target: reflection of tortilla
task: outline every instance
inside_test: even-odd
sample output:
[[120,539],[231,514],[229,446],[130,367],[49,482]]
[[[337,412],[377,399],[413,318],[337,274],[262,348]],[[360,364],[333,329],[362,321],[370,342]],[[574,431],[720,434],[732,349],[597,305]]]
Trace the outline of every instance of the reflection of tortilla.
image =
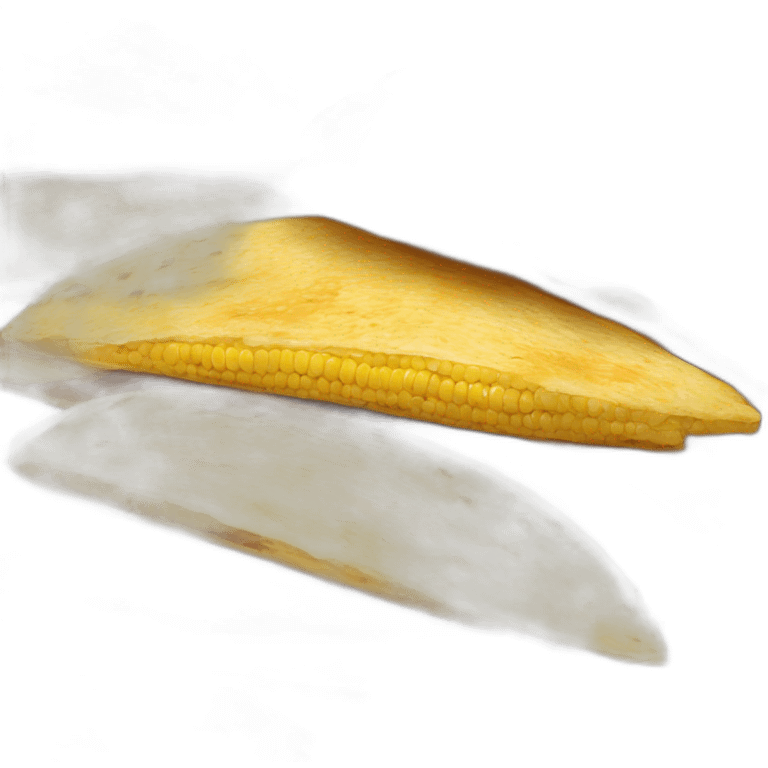
[[500,475],[431,443],[413,442],[380,417],[319,404],[167,382],[160,390],[103,397],[71,408],[32,436],[11,459],[20,472],[39,482],[100,499],[282,563],[443,616],[474,624],[513,628],[557,642],[643,661],[664,661],[664,642],[648,617],[637,592],[597,545],[529,492]]

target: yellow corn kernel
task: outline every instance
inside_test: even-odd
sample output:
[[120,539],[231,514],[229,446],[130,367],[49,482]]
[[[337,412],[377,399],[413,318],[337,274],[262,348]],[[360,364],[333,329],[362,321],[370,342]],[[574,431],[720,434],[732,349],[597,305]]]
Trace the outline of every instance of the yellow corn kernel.
[[212,358],[213,346],[208,344],[204,344],[202,350],[201,363],[204,368],[209,371],[213,368],[212,362]]
[[433,374],[428,370],[424,369],[417,372],[413,379],[411,390],[415,396],[422,396],[427,392],[427,388]]
[[228,370],[232,372],[237,372],[239,369],[239,365],[240,351],[234,347],[227,347],[225,354],[225,365]]
[[261,376],[266,374],[268,367],[269,355],[266,349],[259,349],[253,353],[253,372]]
[[363,362],[356,367],[354,378],[356,385],[361,388],[365,388],[368,383],[370,373],[372,369],[368,363]]
[[554,412],[558,410],[558,397],[557,393],[549,392],[541,389],[537,391],[541,402],[543,410]]
[[437,398],[441,381],[441,377],[436,373],[432,373],[427,384],[426,393],[429,397],[433,398]]
[[651,435],[651,429],[647,424],[643,423],[636,424],[635,434],[637,439],[644,440],[648,440]]
[[294,369],[299,375],[303,375],[307,373],[309,366],[309,362],[310,356],[308,352],[304,350],[299,350],[294,355]]
[[399,392],[403,387],[403,383],[405,372],[402,368],[398,368],[393,370],[389,380],[389,389],[394,392]]
[[465,368],[464,379],[468,384],[472,384],[480,381],[480,369],[478,366],[470,365]]
[[504,389],[503,402],[503,410],[507,413],[517,413],[519,409],[520,392],[513,388]]
[[171,366],[175,366],[179,359],[179,345],[176,343],[169,343],[163,351],[162,358],[164,362]]
[[478,406],[483,409],[488,408],[488,402],[489,388],[478,381],[469,386],[468,391],[467,402],[473,406]]
[[252,350],[246,348],[241,350],[238,355],[237,368],[247,374],[253,373],[254,357]]
[[587,417],[582,419],[581,426],[585,434],[595,434],[598,430],[598,423],[597,419],[591,417]]
[[574,412],[578,414],[583,414],[587,412],[587,398],[580,396],[572,396],[571,399],[571,406]]
[[225,350],[222,346],[218,345],[213,348],[211,356],[211,362],[214,369],[220,372],[226,369],[226,354]]
[[339,370],[339,378],[343,384],[351,384],[355,379],[356,365],[355,361],[349,358],[345,358],[342,363]]
[[309,363],[307,374],[316,379],[323,374],[327,357],[320,353],[316,353],[311,356]]
[[441,383],[438,391],[438,395],[441,400],[447,403],[452,402],[455,383],[452,379],[444,379]]
[[279,363],[278,367],[280,371],[286,374],[294,373],[294,358],[292,350],[288,349],[284,349],[280,351]]
[[367,379],[367,386],[374,390],[378,390],[381,386],[380,372],[380,368],[375,366],[370,368]]
[[504,388],[498,385],[492,385],[489,390],[489,408],[494,411],[501,411],[503,407]]
[[459,381],[454,385],[453,402],[459,405],[466,403],[468,392],[468,385],[466,381]]
[[533,399],[533,394],[528,390],[524,390],[520,395],[518,405],[518,409],[521,413],[526,414],[532,412],[534,408]]
[[268,351],[267,373],[274,374],[280,370],[280,364],[282,356],[282,350],[275,348]]
[[412,393],[413,383],[417,374],[416,370],[412,368],[404,369],[403,380],[402,384],[403,388]]
[[274,384],[275,388],[280,389],[285,389],[287,385],[288,374],[283,371],[277,371],[274,375]]
[[329,382],[336,381],[338,378],[342,363],[341,359],[335,356],[332,356],[327,359],[325,363],[323,375]]

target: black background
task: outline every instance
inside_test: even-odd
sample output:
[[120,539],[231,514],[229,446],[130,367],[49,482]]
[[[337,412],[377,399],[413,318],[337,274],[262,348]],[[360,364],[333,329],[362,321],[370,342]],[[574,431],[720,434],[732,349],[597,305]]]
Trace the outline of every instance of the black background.
[[[536,749],[544,756],[593,757],[618,736],[625,750],[697,749],[736,734],[716,727],[739,703],[751,676],[761,604],[752,571],[762,538],[764,435],[692,439],[682,455],[556,447],[419,425],[414,430],[497,467],[550,501],[596,539],[634,581],[667,639],[671,662],[664,669],[636,667],[520,639],[468,631],[251,558],[148,527],[94,506],[44,494],[4,472],[7,636],[11,641],[8,676],[21,681],[15,710],[32,753],[44,747],[84,754],[247,757],[273,765],[320,761],[364,766],[384,755],[403,761],[465,756],[478,766]],[[729,383],[765,412],[763,242],[755,242],[754,94],[749,85],[750,53],[724,33],[623,36],[562,46],[541,34],[540,45],[517,46],[480,59],[448,46],[424,62],[384,53],[370,42],[347,40],[343,57],[326,57],[324,48],[276,53],[236,23],[190,39],[171,27],[124,21],[110,32],[56,35],[7,65],[4,168],[17,171],[109,172],[146,170],[257,175],[288,196],[295,212],[322,214],[520,275],[647,333],[682,358]],[[5,440],[55,410],[3,394],[2,431]],[[594,301],[595,288],[642,294],[656,310],[646,319],[627,317]],[[6,296],[4,323],[24,306],[25,296]]]

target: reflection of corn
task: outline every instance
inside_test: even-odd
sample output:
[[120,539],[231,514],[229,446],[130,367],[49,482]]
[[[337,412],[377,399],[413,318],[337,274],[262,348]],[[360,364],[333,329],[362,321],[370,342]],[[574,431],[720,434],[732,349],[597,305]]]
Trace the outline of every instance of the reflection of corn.
[[628,440],[649,442],[659,446],[680,446],[685,432],[705,432],[705,423],[688,417],[682,419],[642,410],[629,411],[602,400],[547,391],[510,374],[501,374],[490,369],[425,358],[356,352],[333,354],[283,348],[252,349],[243,345],[133,342],[122,346],[108,345],[90,348],[81,359],[96,366],[137,370],[205,382],[359,406],[446,424],[527,436],[619,445]]

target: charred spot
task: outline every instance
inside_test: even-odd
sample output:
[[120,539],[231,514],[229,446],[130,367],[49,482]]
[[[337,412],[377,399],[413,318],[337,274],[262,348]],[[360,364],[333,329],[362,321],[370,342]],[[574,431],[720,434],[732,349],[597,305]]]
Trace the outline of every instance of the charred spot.
[[72,285],[68,286],[64,289],[64,293],[68,293],[72,295],[66,297],[67,301],[74,301],[78,299],[82,299],[94,292],[93,289],[82,283],[72,283]]

